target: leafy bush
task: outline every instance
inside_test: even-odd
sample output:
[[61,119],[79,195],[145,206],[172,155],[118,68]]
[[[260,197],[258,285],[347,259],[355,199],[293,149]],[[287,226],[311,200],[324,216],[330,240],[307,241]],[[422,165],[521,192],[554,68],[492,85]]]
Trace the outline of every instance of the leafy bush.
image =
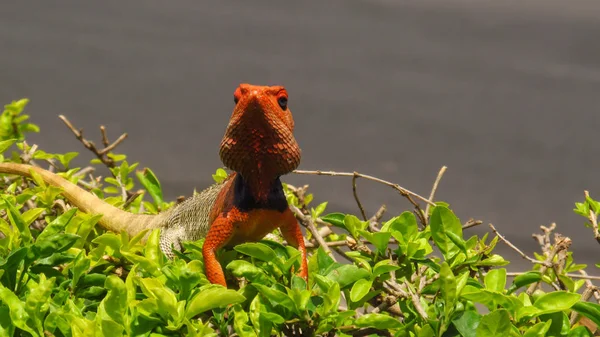
[[[145,245],[140,243],[146,232],[131,238],[124,233],[112,233],[95,226],[100,217],[80,212],[63,199],[58,188],[46,184],[36,175],[29,179],[2,174],[0,204],[0,335],[5,336],[332,336],[545,336],[590,336],[600,322],[600,305],[587,301],[600,296],[581,265],[574,262],[568,238],[555,233],[555,226],[544,227],[537,237],[542,251],[533,257],[523,256],[532,262],[532,270],[514,275],[504,268],[509,262],[493,252],[499,240],[509,244],[492,226],[493,235],[465,236],[469,227],[481,223],[472,220],[463,225],[447,204],[439,201],[423,210],[415,200],[415,195],[394,184],[388,183],[413,203],[413,208],[382,222],[384,207],[368,220],[357,196],[363,220],[352,214],[326,213],[327,202],[311,207],[313,197],[305,187],[285,186],[286,197],[305,230],[310,253],[308,285],[293,272],[299,269],[299,251],[285,244],[276,232],[260,242],[242,244],[219,254],[231,288],[209,284],[203,272],[202,241],[184,243],[185,250],[170,261],[158,249],[159,230],[151,232]],[[128,163],[125,155],[112,152],[123,136],[110,145],[103,130],[104,149],[98,149],[64,119],[80,141],[97,156],[87,168],[69,166],[78,153],[52,154],[26,143],[25,133],[39,131],[23,112],[28,101],[22,100],[7,105],[0,119],[0,160],[46,166],[70,181],[84,187],[111,204],[135,213],[155,213],[176,205],[163,199],[159,181],[149,168],[137,172],[138,163]],[[585,217],[599,238],[597,222],[600,203],[587,196],[584,202],[576,204],[576,212]],[[95,167],[108,166],[113,176],[102,178],[92,176]],[[212,177],[218,182],[227,175],[221,168]],[[355,179],[369,176],[351,174]]]

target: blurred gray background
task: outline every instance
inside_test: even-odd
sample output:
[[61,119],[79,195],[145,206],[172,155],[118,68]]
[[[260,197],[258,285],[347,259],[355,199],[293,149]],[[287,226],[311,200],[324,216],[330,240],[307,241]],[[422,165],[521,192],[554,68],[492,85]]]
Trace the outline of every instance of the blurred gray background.
[[[576,259],[590,263],[598,262],[600,247],[582,219],[572,212],[573,202],[582,200],[584,188],[600,199],[600,175],[598,170],[600,87],[600,3],[596,0],[427,0],[395,1],[321,0],[296,2],[248,1],[57,1],[22,1],[0,3],[0,100],[3,104],[26,96],[32,100],[27,111],[43,131],[30,139],[49,152],[81,151],[80,164],[92,158],[56,117],[63,113],[99,143],[98,125],[104,124],[113,138],[127,131],[130,138],[118,149],[157,173],[169,198],[189,194],[211,183],[211,174],[219,166],[218,147],[233,106],[232,92],[240,82],[286,85],[290,94],[290,106],[296,121],[296,136],[303,149],[302,169],[358,171],[392,181],[426,196],[441,165],[449,166],[438,192],[439,199],[449,202],[463,222],[472,217],[494,223],[510,240],[529,251],[537,248],[530,234],[540,227],[557,221],[561,232],[573,238]],[[329,200],[328,210],[358,213],[348,178],[286,175],[285,182],[310,185],[317,202]],[[403,198],[387,187],[360,180],[359,193],[370,215],[384,202],[394,214],[411,207]],[[518,259],[512,270],[525,268]],[[487,225],[467,233],[487,230]]]

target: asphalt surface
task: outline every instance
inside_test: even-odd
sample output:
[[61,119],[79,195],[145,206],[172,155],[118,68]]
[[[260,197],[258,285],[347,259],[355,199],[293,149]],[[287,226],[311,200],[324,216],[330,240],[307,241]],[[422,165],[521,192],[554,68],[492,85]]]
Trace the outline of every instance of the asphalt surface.
[[[597,263],[600,248],[580,218],[572,213],[573,203],[582,199],[584,188],[600,199],[599,150],[600,64],[600,3],[596,0],[537,0],[301,1],[295,2],[245,1],[201,2],[189,0],[172,2],[152,0],[86,2],[38,0],[0,3],[0,101],[6,102],[23,97],[32,99],[28,111],[43,130],[30,139],[48,151],[78,151],[83,149],[56,117],[63,113],[98,141],[97,125],[105,124],[113,138],[126,131],[130,137],[119,149],[157,173],[168,196],[186,195],[211,183],[211,174],[219,165],[218,146],[233,106],[232,93],[238,83],[281,84],[288,88],[298,140],[303,149],[302,169],[357,171],[387,179],[426,196],[441,165],[450,167],[439,187],[438,198],[449,202],[463,221],[471,217],[495,224],[508,238],[528,251],[536,247],[530,235],[541,225],[557,222],[561,232],[573,238],[576,260]],[[329,211],[357,212],[349,179],[308,176],[287,176],[286,182],[310,185],[318,201],[329,200]],[[369,182],[359,181],[359,194],[370,215],[385,202],[393,215],[411,206],[391,189]]]

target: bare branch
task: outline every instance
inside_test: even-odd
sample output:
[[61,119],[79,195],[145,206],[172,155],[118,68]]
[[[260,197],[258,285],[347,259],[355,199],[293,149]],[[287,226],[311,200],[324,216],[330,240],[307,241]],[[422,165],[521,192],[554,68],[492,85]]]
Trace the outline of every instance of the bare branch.
[[[576,279],[595,280],[600,280],[600,276],[596,276],[588,275],[584,271],[580,271],[580,273],[583,272],[582,274],[566,273],[565,276]],[[522,275],[528,272],[507,272],[507,276],[510,277],[514,277]]]
[[518,253],[523,259],[527,259],[528,260],[532,263],[537,264],[546,265],[546,263],[542,261],[539,261],[528,256],[524,253],[518,248],[510,242],[502,235],[498,232],[496,228],[491,224],[489,224],[489,225],[492,230],[499,238],[502,241],[508,246]]
[[386,210],[386,205],[382,205],[379,209],[368,221],[368,225],[370,229],[374,232],[378,232],[380,230],[377,226],[382,217]]
[[109,141],[107,135],[106,129],[104,125],[101,125],[100,128],[101,133],[102,137],[102,142],[104,147],[107,147],[109,145]]
[[352,184],[353,194],[356,202],[358,206],[364,221],[368,220],[367,219],[364,209],[361,203],[357,193],[357,188],[356,181],[358,177],[357,172],[355,172],[353,173]]
[[127,138],[127,133],[124,133],[115,141],[111,144],[107,146],[99,152],[102,156],[103,155],[111,151],[115,148]]
[[[433,201],[438,185],[447,169],[447,167],[443,165],[439,172],[433,185],[429,198],[429,200]],[[428,203],[425,210],[425,216],[427,219],[429,212],[429,211],[431,204]]]
[[[76,129],[70,121],[63,115],[59,115],[59,117],[64,123],[73,133],[78,140],[89,150],[96,155],[99,160],[109,168],[115,168],[115,162],[110,158],[105,156],[108,152],[112,150],[124,140],[127,136],[126,132],[118,138],[114,143],[109,145],[103,149],[99,150],[94,143],[90,141],[83,137],[83,129]],[[108,142],[106,135],[106,130],[102,125],[101,130],[104,144]]]
[[319,244],[330,257],[335,261],[335,257],[329,248],[329,247],[314,225],[312,218],[308,215],[303,214],[300,209],[293,205],[288,205],[292,211],[300,220],[312,234],[315,238]]
[[464,229],[465,229],[477,226],[482,224],[484,222],[480,220],[469,219],[462,227]]
[[[552,268],[555,264],[553,262],[555,256],[568,249],[572,243],[570,238],[563,236],[559,234],[555,234],[554,243],[552,248],[549,253],[547,253],[546,259],[540,268],[539,273],[544,274],[548,268]],[[539,280],[538,282],[531,284],[526,291],[527,294],[531,295],[539,286],[541,282]],[[560,258],[558,263],[562,264],[565,261],[560,261]],[[565,286],[561,283],[561,287]]]
[[300,174],[315,175],[338,176],[354,177],[355,175],[362,178],[380,183],[396,189],[401,195],[405,196],[412,196],[436,207],[436,204],[430,200],[423,197],[397,184],[378,178],[368,175],[363,174],[356,172],[352,173],[346,172],[324,171],[318,170],[313,171],[305,170],[294,170],[294,173]]

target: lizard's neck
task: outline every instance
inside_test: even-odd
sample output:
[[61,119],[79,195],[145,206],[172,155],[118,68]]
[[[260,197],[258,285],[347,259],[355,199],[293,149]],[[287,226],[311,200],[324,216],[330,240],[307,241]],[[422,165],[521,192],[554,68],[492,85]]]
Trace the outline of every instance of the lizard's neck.
[[237,172],[233,181],[234,199],[234,204],[239,210],[246,211],[254,209],[268,209],[277,210],[283,212],[288,206],[279,177],[268,180],[250,176],[246,178]]

